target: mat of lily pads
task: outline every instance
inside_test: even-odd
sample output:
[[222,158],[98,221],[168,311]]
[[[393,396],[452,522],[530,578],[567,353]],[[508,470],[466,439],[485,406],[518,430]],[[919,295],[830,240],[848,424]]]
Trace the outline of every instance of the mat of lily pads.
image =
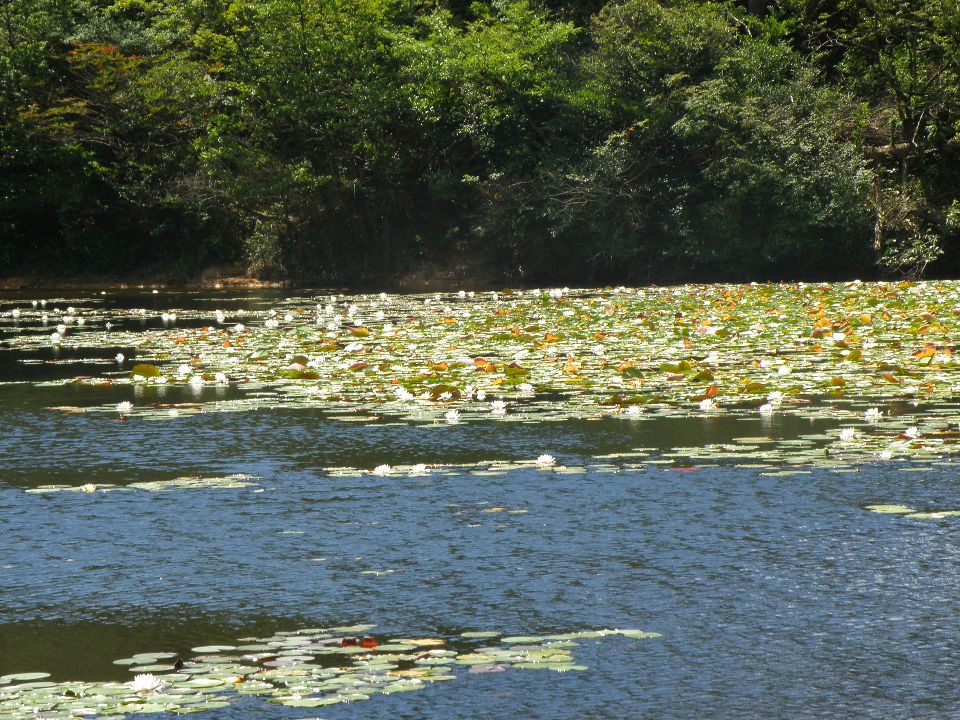
[[185,660],[168,651],[144,652],[114,662],[129,669],[132,679],[127,682],[51,682],[43,671],[0,676],[0,717],[16,720],[47,720],[77,717],[119,718],[131,714],[159,713],[190,714],[228,706],[242,697],[255,696],[290,707],[309,708],[367,700],[376,695],[419,690],[430,683],[453,680],[464,673],[493,673],[514,670],[584,671],[586,667],[576,664],[573,656],[578,640],[616,635],[639,639],[660,637],[640,630],[597,630],[533,636],[507,636],[491,631],[466,632],[456,637],[382,638],[369,634],[375,626],[364,625],[323,629],[316,628],[277,633],[271,637],[239,639],[236,645],[214,645],[193,647],[195,655]]
[[[67,413],[101,412],[118,421],[171,420],[201,412],[229,412],[285,406],[320,409],[336,420],[370,423],[450,424],[476,422],[536,422],[609,417],[640,423],[668,415],[757,417],[770,422],[783,415],[836,421],[833,430],[790,438],[747,437],[737,446],[707,446],[679,451],[697,461],[733,458],[821,464],[932,457],[955,451],[960,434],[960,364],[953,356],[960,304],[959,282],[844,283],[840,284],[691,285],[661,288],[565,289],[419,295],[301,295],[267,303],[241,297],[219,299],[220,309],[112,309],[101,296],[8,302],[0,306],[0,327],[23,363],[88,363],[102,372],[38,384],[74,383],[111,392],[130,385],[131,400],[53,407]],[[103,357],[106,348],[129,348],[112,359]],[[50,350],[70,357],[47,357]]]

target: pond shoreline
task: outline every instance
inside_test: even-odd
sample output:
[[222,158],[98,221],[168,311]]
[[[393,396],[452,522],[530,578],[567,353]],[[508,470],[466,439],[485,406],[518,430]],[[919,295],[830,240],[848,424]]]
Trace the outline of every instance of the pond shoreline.
[[117,291],[156,290],[183,291],[208,290],[256,290],[335,287],[357,293],[379,291],[410,293],[456,291],[460,289],[491,290],[529,287],[531,282],[522,276],[495,269],[483,262],[472,268],[465,263],[450,265],[432,263],[421,263],[414,268],[397,275],[348,279],[322,278],[280,278],[268,279],[246,276],[240,267],[211,267],[198,274],[169,275],[148,272],[141,276],[85,275],[22,275],[0,276],[0,291],[63,290],[106,290]]
[[52,277],[14,276],[0,279],[0,290],[8,291],[39,290],[148,290],[156,289],[173,290],[248,289],[277,289],[293,286],[289,281],[264,280],[242,277],[218,277],[210,279],[198,278],[193,279],[153,277],[126,279],[106,276]]

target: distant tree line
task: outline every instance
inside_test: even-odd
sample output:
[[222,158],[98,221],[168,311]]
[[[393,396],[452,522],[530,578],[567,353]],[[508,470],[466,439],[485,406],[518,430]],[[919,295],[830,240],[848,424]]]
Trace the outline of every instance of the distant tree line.
[[260,275],[319,281],[382,279],[421,260],[466,257],[501,267],[532,281],[584,282],[863,276],[958,272],[960,257],[960,0],[280,0],[0,0],[0,273],[152,270],[187,274],[213,263],[239,263]]

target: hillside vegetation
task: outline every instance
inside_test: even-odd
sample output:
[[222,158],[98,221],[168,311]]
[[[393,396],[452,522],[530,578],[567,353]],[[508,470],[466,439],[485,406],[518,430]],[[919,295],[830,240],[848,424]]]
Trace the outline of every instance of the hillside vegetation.
[[759,279],[957,273],[960,255],[960,5],[957,0],[858,0],[711,2],[696,0],[491,0],[4,0],[0,5],[0,272],[154,272],[189,275],[211,264],[238,263],[258,276],[341,283],[385,279],[421,262],[457,261],[497,267],[522,280],[568,282],[665,282],[683,279]]

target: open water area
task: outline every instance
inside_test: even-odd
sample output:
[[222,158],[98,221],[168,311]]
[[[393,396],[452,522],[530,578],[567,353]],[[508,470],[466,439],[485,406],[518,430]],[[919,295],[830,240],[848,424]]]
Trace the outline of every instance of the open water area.
[[[957,465],[951,454],[884,462],[867,456],[842,465],[789,464],[706,457],[678,460],[670,450],[734,443],[737,438],[792,439],[835,432],[844,422],[837,415],[669,412],[629,420],[600,412],[454,422],[430,414],[417,422],[400,413],[347,418],[344,407],[263,393],[259,403],[237,381],[142,387],[126,381],[141,349],[130,338],[165,331],[159,311],[178,310],[177,328],[193,331],[208,322],[190,318],[222,306],[247,307],[252,327],[282,293],[152,294],[47,296],[50,309],[71,303],[90,320],[65,336],[92,339],[62,346],[21,341],[53,332],[55,317],[0,328],[0,676],[44,671],[47,683],[131,681],[131,668],[113,662],[139,653],[169,652],[189,661],[196,646],[231,645],[298,629],[373,625],[362,631],[384,645],[397,638],[436,638],[462,657],[477,645],[461,634],[487,630],[511,637],[586,633],[568,650],[579,669],[560,672],[523,666],[482,673],[454,663],[449,682],[425,682],[419,689],[306,709],[250,694],[212,705],[203,718],[940,718],[960,716],[960,535],[955,515],[919,519],[865,508],[897,503],[925,510],[958,508]],[[41,295],[6,293],[0,300],[0,314],[21,306],[27,314]],[[588,636],[589,631],[630,628],[652,633],[650,637]],[[115,379],[112,383],[60,382],[89,376]],[[68,717],[70,712],[50,706],[36,716]],[[111,346],[105,322],[125,333]],[[193,485],[170,483],[179,478],[215,479]],[[143,717],[174,717],[170,708]],[[151,349],[150,362],[166,360]]]

